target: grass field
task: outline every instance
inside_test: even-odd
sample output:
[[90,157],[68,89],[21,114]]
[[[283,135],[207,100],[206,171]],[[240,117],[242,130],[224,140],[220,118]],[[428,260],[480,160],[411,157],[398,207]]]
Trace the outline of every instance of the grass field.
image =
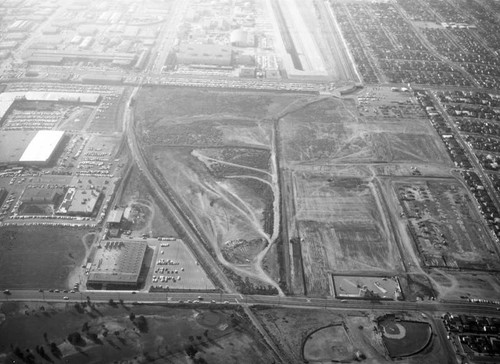
[[327,277],[329,271],[342,272],[354,272],[397,271],[400,267],[398,262],[400,258],[391,234],[386,225],[384,216],[379,205],[376,188],[372,182],[359,178],[339,178],[315,175],[297,174],[295,178],[295,188],[296,220],[301,241],[302,254],[308,294],[314,295],[331,294]]
[[426,322],[402,321],[401,321],[388,318],[378,323],[382,331],[383,342],[392,358],[412,356],[420,352],[430,343],[432,336],[432,330],[430,325]]
[[82,238],[88,231],[81,229],[49,227],[1,227],[0,232],[0,289],[57,288],[65,288],[69,273],[76,267],[80,266],[85,256],[85,250]]
[[[156,362],[179,364],[188,362],[197,363],[273,363],[273,356],[257,335],[245,316],[238,311],[228,310],[186,309],[158,306],[118,306],[99,305],[80,313],[71,304],[59,305],[44,304],[44,311],[40,310],[39,304],[31,304],[27,310],[22,304],[4,303],[0,309],[8,314],[0,332],[0,361],[7,363],[20,362],[13,353],[12,345],[21,349],[26,355],[26,348],[34,354],[37,362],[44,361],[35,350],[37,345],[42,345],[51,362],[63,361],[71,364],[124,362],[133,363]],[[78,345],[72,345],[66,340],[69,334],[79,332],[83,341]],[[131,313],[135,314],[135,321],[143,315],[146,323],[141,330],[128,318]],[[52,354],[50,348],[52,342],[60,349],[60,359]],[[82,330],[85,323],[88,330]]]
[[[304,362],[302,349],[312,349],[308,353],[318,356],[308,358],[310,363],[343,362],[359,362],[354,358],[357,350],[365,359],[360,362],[383,364],[394,363],[393,359],[389,358],[383,344],[380,331],[376,327],[377,316],[366,312],[361,312],[353,310],[347,311],[296,309],[290,308],[285,310],[281,307],[261,307],[257,306],[252,309],[272,338],[278,345],[289,360],[288,363],[300,363]],[[446,351],[433,343],[437,340],[432,340],[430,344],[423,352],[416,356],[403,359],[399,363],[410,364],[433,363],[447,363]],[[317,331],[326,327],[335,327],[335,332],[323,331]],[[414,316],[408,316],[407,320],[417,320],[421,313],[415,313]],[[425,334],[423,338],[414,338],[417,345],[425,340]],[[308,336],[313,333],[313,343],[308,343]],[[321,360],[320,355],[327,355],[328,357]],[[412,333],[419,333],[422,331],[413,331]]]
[[290,363],[302,363],[302,345],[309,334],[327,325],[333,325],[342,323],[342,317],[340,313],[336,313],[332,311],[316,310],[284,309],[279,307],[271,308],[266,308],[254,307],[252,309],[263,324],[263,325],[273,339],[290,360]]
[[303,349],[303,357],[308,362],[351,361],[354,357],[354,346],[352,345],[343,325],[333,325],[321,329],[310,334],[306,339]]

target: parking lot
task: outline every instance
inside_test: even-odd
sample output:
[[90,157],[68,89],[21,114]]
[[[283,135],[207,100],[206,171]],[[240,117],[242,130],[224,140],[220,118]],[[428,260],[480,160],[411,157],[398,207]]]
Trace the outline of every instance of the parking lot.
[[155,249],[152,266],[148,276],[148,281],[146,287],[153,291],[158,290],[210,290],[215,288],[211,281],[209,280],[204,271],[182,240],[178,239],[168,238],[171,240],[148,240],[149,245]]

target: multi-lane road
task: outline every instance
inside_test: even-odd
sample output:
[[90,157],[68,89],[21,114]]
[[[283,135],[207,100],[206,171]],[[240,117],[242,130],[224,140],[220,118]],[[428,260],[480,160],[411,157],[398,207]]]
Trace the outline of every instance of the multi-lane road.
[[14,290],[7,294],[1,294],[0,301],[51,302],[80,302],[88,299],[96,303],[108,303],[111,298],[116,302],[122,300],[126,304],[156,304],[160,303],[167,304],[176,304],[183,303],[187,305],[205,305],[210,303],[224,305],[266,305],[287,308],[323,309],[354,311],[363,311],[370,310],[390,312],[424,312],[438,315],[445,312],[464,313],[471,315],[492,316],[498,316],[497,305],[490,304],[472,303],[465,301],[442,302],[438,301],[424,301],[414,302],[386,300],[372,301],[355,299],[349,300],[340,300],[329,297],[316,297],[290,296],[242,295],[237,293],[211,292],[157,292],[123,291],[86,291],[71,293],[30,290]]

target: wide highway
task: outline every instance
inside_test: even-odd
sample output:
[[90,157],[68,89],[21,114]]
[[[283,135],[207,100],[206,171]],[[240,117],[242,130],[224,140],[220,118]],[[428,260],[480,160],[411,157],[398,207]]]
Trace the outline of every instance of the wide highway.
[[93,290],[73,293],[55,292],[32,290],[11,290],[9,294],[1,294],[0,301],[41,302],[79,302],[89,300],[95,303],[109,303],[110,298],[118,304],[122,299],[125,304],[176,304],[183,303],[189,305],[204,305],[212,303],[224,306],[239,305],[245,306],[250,305],[267,305],[286,308],[327,309],[354,311],[374,310],[388,312],[408,311],[425,312],[436,314],[447,312],[460,313],[465,313],[470,315],[495,316],[499,314],[498,305],[457,301],[450,302],[430,301],[409,302],[405,301],[372,301],[355,299],[349,300],[341,300],[330,297],[315,298],[302,297],[255,295],[243,295],[235,293],[213,292],[153,292],[127,291],[97,291]]

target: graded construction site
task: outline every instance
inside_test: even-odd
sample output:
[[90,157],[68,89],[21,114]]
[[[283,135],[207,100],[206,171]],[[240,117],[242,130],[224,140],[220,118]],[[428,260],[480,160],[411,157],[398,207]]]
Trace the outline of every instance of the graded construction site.
[[[183,204],[183,212],[206,234],[205,249],[217,259],[241,291],[248,292],[280,292],[297,295],[366,298],[377,297],[396,300],[434,299],[438,295],[459,296],[461,285],[469,285],[471,277],[460,276],[460,269],[477,270],[482,266],[496,269],[496,251],[482,221],[457,175],[442,143],[411,93],[397,93],[379,87],[365,89],[351,97],[340,99],[325,96],[276,94],[251,92],[231,93],[223,91],[146,88],[140,95],[136,111],[137,125],[146,152],[154,162],[157,173]],[[351,291],[335,292],[337,282],[344,282],[350,276],[360,280]],[[488,280],[492,287],[498,287],[498,279],[491,275]],[[188,109],[180,100],[186,97],[194,101]],[[396,280],[394,286],[383,283],[386,279]],[[453,270],[442,273],[441,268]]]

